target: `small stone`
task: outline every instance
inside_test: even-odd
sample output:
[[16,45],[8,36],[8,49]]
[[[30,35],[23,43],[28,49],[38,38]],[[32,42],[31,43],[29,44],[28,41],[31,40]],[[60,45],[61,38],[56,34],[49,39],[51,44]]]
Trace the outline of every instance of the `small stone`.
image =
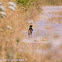
[[12,27],[10,26],[8,26],[6,27],[12,30]]
[[33,20],[31,20],[27,23],[33,23]]

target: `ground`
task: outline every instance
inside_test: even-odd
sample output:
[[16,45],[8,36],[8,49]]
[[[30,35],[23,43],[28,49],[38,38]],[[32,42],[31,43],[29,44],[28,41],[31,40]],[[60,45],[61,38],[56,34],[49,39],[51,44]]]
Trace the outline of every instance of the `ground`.
[[[21,8],[17,3],[17,6],[16,11],[12,11],[12,10],[8,8],[8,4],[6,4],[10,1],[13,1],[11,0],[5,0],[5,2],[2,0],[0,0],[4,5],[6,9],[7,17],[4,19],[0,18],[0,59],[24,59],[18,62],[20,62],[24,61],[25,62],[61,62],[62,60],[62,41],[61,43],[62,39],[62,20],[61,22],[62,18],[62,6],[41,6],[37,7],[40,9],[38,11],[37,8],[34,6],[30,6],[27,11],[25,11],[25,7],[22,6]],[[27,33],[30,23],[29,25],[28,21],[32,20],[34,21],[33,26],[33,32],[32,36],[29,37],[27,34],[29,33]],[[12,27],[12,30],[7,28],[8,25]],[[16,4],[15,0],[14,1]]]

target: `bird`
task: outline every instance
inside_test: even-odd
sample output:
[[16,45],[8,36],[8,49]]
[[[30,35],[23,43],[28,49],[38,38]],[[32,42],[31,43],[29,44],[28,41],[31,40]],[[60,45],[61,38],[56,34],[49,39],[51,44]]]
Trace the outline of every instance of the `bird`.
[[32,30],[33,32],[32,25],[30,25],[28,31],[28,35],[32,35]]

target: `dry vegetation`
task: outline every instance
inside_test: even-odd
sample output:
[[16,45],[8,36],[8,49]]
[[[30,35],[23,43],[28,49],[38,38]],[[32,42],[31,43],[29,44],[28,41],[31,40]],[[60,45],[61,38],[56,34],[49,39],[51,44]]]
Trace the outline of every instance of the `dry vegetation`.
[[[12,10],[8,8],[8,4],[6,4],[10,1],[8,0],[5,0],[5,2],[2,0],[0,0],[2,2],[6,9],[7,17],[5,18],[0,18],[0,59],[19,59],[17,58],[22,59],[25,57],[24,53],[19,53],[18,50],[20,47],[17,45],[21,45],[23,43],[20,43],[24,36],[23,32],[28,29],[29,24],[28,23],[29,20],[33,19],[34,21],[37,20],[38,14],[39,14],[38,11],[35,6],[33,6],[27,9],[29,11],[26,11],[26,8],[23,6],[21,6],[17,4],[18,5],[16,11],[12,11]],[[12,27],[12,30],[7,28],[8,25]],[[16,2],[15,0],[13,1]],[[13,0],[10,0],[11,1]]]
[[[43,5],[51,5],[47,3],[51,0],[48,0],[46,3],[46,0],[41,0],[43,1],[39,0],[34,0],[30,6],[28,7],[30,8],[26,7],[25,7],[22,5],[17,4],[17,8],[16,11],[12,11],[12,10],[8,8],[8,4],[6,4],[10,1],[14,1],[16,4],[16,1],[14,0],[3,0],[5,1],[1,0],[0,1],[2,2],[6,9],[7,17],[5,18],[0,18],[0,59],[21,59],[25,58],[27,60],[23,62],[53,62],[50,60],[53,60],[49,57],[52,56],[50,54],[43,57],[43,56],[39,54],[35,54],[33,51],[32,53],[32,49],[34,45],[32,46],[31,44],[30,48],[28,45],[30,44],[26,44],[22,42],[21,43],[22,39],[26,36],[23,34],[26,29],[27,31],[29,26],[28,21],[32,19],[35,21],[39,20],[40,17],[39,14],[41,11],[40,6]],[[37,49],[41,47],[47,49],[48,47],[47,43],[45,46],[43,44],[42,46],[38,44],[39,45],[34,46],[38,48]],[[57,2],[56,5],[62,5],[62,0],[59,1],[59,0],[58,1],[54,0]],[[21,49],[22,48],[26,49],[24,51],[26,52],[19,52],[19,47]],[[12,27],[14,29],[11,30],[7,28],[8,25]],[[52,3],[50,4],[54,4],[54,5],[56,4]],[[49,46],[51,47],[50,43]],[[21,62],[23,61],[18,61],[20,62]],[[16,62],[17,62],[17,61],[13,61]],[[10,62],[9,60],[8,62]]]

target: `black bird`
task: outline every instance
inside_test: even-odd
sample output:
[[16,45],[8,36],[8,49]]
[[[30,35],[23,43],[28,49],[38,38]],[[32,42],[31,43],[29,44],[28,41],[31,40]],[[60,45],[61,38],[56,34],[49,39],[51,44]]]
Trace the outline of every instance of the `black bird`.
[[28,31],[28,35],[32,35],[32,30],[33,32],[32,26],[31,24]]

